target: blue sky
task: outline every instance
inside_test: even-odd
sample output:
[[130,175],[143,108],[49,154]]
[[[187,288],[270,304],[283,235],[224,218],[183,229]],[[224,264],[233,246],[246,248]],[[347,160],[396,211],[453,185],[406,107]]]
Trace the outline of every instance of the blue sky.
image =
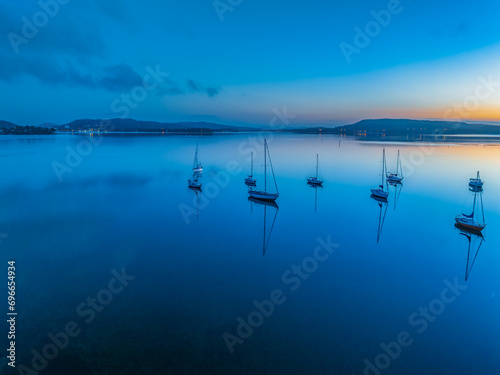
[[[485,121],[500,121],[500,62],[500,2],[488,0],[475,4],[469,1],[429,1],[425,0],[357,1],[344,2],[320,0],[297,1],[225,0],[158,1],[154,0],[112,2],[92,0],[26,0],[16,3],[0,0],[3,10],[0,16],[0,89],[3,93],[0,118],[20,124],[65,123],[77,118],[109,118],[125,116],[143,120],[172,121],[206,120],[229,124],[247,124],[266,125],[274,116],[274,108],[294,114],[291,125],[334,125],[353,122],[365,118],[442,118]],[[366,34],[356,44],[357,29]],[[35,30],[26,27],[27,21],[34,24]],[[355,52],[346,55],[346,47]],[[132,96],[132,100],[124,100],[124,95]],[[148,88],[144,88],[145,76]]]

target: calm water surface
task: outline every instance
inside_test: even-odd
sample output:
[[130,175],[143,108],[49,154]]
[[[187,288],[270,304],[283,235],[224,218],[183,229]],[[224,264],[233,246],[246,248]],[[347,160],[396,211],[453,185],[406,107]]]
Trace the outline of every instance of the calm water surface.
[[[493,143],[484,144],[379,143],[332,137],[280,135],[268,140],[280,195],[278,208],[250,202],[243,181],[250,169],[250,151],[255,150],[255,177],[262,183],[262,144],[254,134],[206,136],[105,136],[90,152],[79,143],[89,139],[83,136],[0,137],[0,254],[6,270],[8,258],[17,260],[17,364],[32,368],[33,349],[41,354],[51,340],[47,335],[61,332],[71,320],[82,330],[47,365],[42,374],[441,374],[497,374],[500,367],[500,259],[499,252],[500,238],[500,145]],[[485,182],[483,197],[486,222],[484,241],[472,235],[470,251],[467,237],[454,227],[454,215],[471,212],[472,196],[466,183],[479,170]],[[395,169],[397,150],[401,150],[405,175],[403,187],[391,187],[388,206],[370,199],[370,189],[379,184],[383,146],[386,150],[389,170]],[[200,195],[186,188],[197,141],[200,159],[204,166],[203,191]],[[58,179],[52,163],[65,164],[69,149],[78,149],[87,154]],[[324,188],[315,190],[304,182],[314,173],[316,152],[320,159],[320,175],[325,179]],[[272,293],[279,304],[264,303],[268,317],[259,314],[254,301],[270,300]],[[133,280],[109,284],[123,269]],[[238,327],[250,318],[254,326]],[[4,359],[0,371],[9,372]],[[405,346],[390,344],[400,339]],[[4,282],[0,291],[6,299]]]

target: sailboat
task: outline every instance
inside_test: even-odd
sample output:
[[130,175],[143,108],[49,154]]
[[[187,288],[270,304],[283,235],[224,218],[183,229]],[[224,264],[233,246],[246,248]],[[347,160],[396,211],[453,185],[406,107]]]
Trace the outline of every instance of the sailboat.
[[[482,197],[482,193],[476,189],[474,189],[474,200],[472,213],[469,215],[465,214],[457,215],[455,219],[457,225],[470,231],[481,232],[486,226],[484,218],[484,213]],[[475,221],[476,206],[477,200],[478,202],[477,195],[479,194],[481,205],[482,218],[482,222]]]
[[398,149],[397,165],[396,168],[396,173],[387,173],[387,180],[390,182],[401,182],[403,179],[403,173],[401,165],[400,152]]
[[307,183],[309,184],[318,185],[322,185],[323,181],[323,180],[318,179],[319,158],[319,157],[318,153],[317,155],[316,166],[316,173],[315,177],[311,177],[307,178]]
[[[267,140],[265,138],[264,143],[264,190],[249,190],[248,192],[251,197],[262,200],[269,201],[275,201],[279,196],[278,189],[270,156],[267,144]],[[267,191],[267,156],[269,159],[271,169],[276,190],[276,193],[271,193]]]
[[[471,272],[478,254],[484,240],[482,233],[475,232],[467,230],[455,224],[456,228],[460,230],[460,234],[467,238],[468,242],[468,246],[467,261],[465,275],[465,281],[468,281]],[[471,247],[473,241],[474,243],[473,247],[475,250],[477,241],[480,241],[472,261],[471,258]]]
[[198,157],[198,144],[197,142],[196,148],[193,165],[193,173],[199,175],[201,175],[203,172],[203,168],[201,163],[199,162]]
[[475,178],[470,178],[469,182],[469,186],[473,188],[480,189],[482,189],[484,182],[480,179],[479,170],[477,173],[477,177]]
[[245,184],[249,186],[255,186],[256,184],[256,179],[253,178],[253,151],[251,154],[251,173],[245,180]]
[[372,195],[386,200],[389,194],[388,192],[384,190],[384,186],[386,174],[386,168],[385,151],[385,147],[383,150],[382,171],[382,179],[381,183],[377,189],[371,189]]

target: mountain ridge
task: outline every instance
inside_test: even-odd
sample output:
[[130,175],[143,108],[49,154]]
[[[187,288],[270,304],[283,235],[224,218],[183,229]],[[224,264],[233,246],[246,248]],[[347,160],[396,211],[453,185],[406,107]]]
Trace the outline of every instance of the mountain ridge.
[[[459,122],[439,120],[392,119],[384,118],[382,119],[364,119],[352,124],[329,127],[307,127],[283,129],[278,131],[301,133],[318,133],[355,135],[368,134],[372,135],[383,134],[391,135],[414,134],[480,134],[491,135],[500,134],[500,126],[488,124],[472,124],[463,121]],[[152,132],[191,132],[206,131],[210,132],[233,131],[249,131],[270,130],[266,127],[234,126],[202,121],[190,122],[163,122],[116,118],[114,119],[77,119],[65,124],[58,125],[51,123],[44,123],[38,126],[42,128],[52,128],[60,132],[91,131]],[[0,120],[0,128],[22,127],[11,122]]]
[[428,135],[439,134],[468,134],[475,135],[480,134],[491,135],[500,134],[500,125],[478,124],[473,124],[465,122],[460,122],[440,120],[425,120],[403,119],[364,119],[353,124],[347,125],[343,125],[333,128],[322,128],[318,127],[302,129],[298,129],[297,132],[317,133],[316,132],[335,134],[358,135],[378,135],[382,134],[391,135],[416,134]]

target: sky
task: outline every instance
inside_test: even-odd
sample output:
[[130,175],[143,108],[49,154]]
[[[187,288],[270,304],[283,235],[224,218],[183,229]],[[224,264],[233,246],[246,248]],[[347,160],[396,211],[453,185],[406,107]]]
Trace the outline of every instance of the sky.
[[22,0],[15,2],[0,0],[2,11],[0,15],[0,119],[23,125],[35,125],[48,122],[63,124],[79,118],[129,118],[169,122],[186,121],[210,121],[231,125],[270,125],[281,112],[280,119],[288,126],[342,125],[368,118],[444,119],[481,122],[500,121],[500,1],[486,0],[477,3],[459,0],[430,1],[426,0],[358,0],[344,1],[318,0],[144,0],[140,1],[74,0]]

